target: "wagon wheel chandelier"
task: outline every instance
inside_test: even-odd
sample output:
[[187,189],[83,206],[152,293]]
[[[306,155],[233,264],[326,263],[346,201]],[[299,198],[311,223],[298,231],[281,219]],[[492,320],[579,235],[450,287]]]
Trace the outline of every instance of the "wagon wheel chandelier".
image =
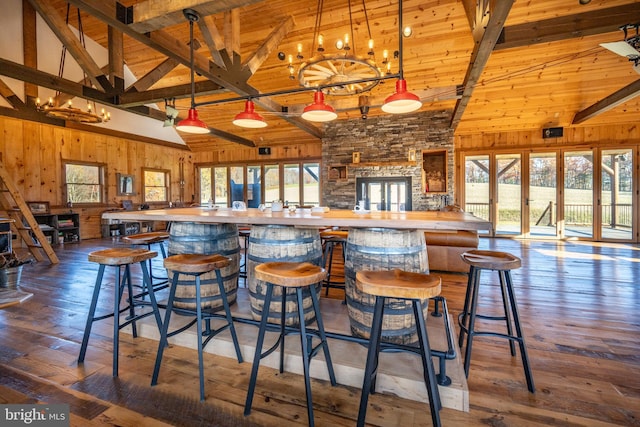
[[[47,117],[69,121],[84,123],[103,123],[109,121],[111,117],[110,113],[103,108],[99,115],[96,111],[95,102],[87,101],[87,107],[86,111],[72,106],[72,101],[70,100],[63,106],[55,105],[54,98],[50,97],[46,103],[42,104],[39,97],[35,102],[37,110],[44,113]],[[80,41],[83,47],[86,51],[86,46],[81,18],[80,9],[77,9],[78,35]],[[63,78],[64,70],[67,48],[63,43],[59,68],[58,77]],[[67,7],[65,24],[69,26],[70,4],[68,2]],[[89,84],[89,80],[84,73],[83,85]],[[61,92],[56,90],[55,100],[59,99]]]

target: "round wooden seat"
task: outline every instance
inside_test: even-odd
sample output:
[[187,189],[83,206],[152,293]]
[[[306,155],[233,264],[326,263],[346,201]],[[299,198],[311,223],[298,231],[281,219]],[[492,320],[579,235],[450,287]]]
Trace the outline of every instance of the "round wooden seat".
[[249,236],[251,231],[251,227],[239,227],[238,229],[239,235],[245,237],[245,236]]
[[143,244],[147,245],[164,241],[169,238],[169,233],[165,232],[150,232],[146,233],[141,233],[127,236],[123,237],[123,241],[132,244]]
[[441,278],[438,276],[426,274],[403,271],[398,269],[393,270],[377,271],[358,271],[356,274],[356,285],[359,290],[370,295],[406,299],[427,299],[435,297],[439,295],[441,291]]
[[184,273],[199,274],[226,267],[231,263],[231,259],[227,257],[217,254],[210,255],[202,254],[179,254],[170,256],[164,260],[164,267],[175,272]]
[[472,266],[482,269],[496,270],[503,271],[521,268],[521,259],[511,254],[505,252],[482,250],[470,250],[461,255],[463,261]]
[[320,237],[323,239],[330,239],[334,240],[339,239],[346,240],[348,237],[348,231],[336,230],[328,229],[330,230],[322,231],[320,233]]
[[326,277],[326,273],[324,269],[318,266],[305,262],[301,263],[291,262],[266,262],[255,267],[255,275],[257,279],[277,285],[285,287],[297,287],[308,286],[320,282]]
[[135,263],[148,260],[157,256],[157,252],[150,251],[145,249],[127,248],[121,248],[112,248],[96,251],[89,253],[88,258],[89,261],[101,264],[115,266]]

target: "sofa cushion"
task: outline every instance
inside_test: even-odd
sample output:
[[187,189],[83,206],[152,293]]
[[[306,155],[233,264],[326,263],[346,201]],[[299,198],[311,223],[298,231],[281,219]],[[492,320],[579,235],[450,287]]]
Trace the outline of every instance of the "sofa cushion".
[[427,246],[431,245],[438,246],[446,246],[471,248],[477,248],[479,243],[478,235],[476,231],[458,230],[459,231],[437,230],[431,230],[429,231],[425,231],[425,238]]

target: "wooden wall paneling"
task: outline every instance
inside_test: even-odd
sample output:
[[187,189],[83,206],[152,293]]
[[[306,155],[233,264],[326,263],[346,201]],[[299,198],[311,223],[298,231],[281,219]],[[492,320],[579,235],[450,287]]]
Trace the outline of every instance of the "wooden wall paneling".
[[60,157],[58,156],[59,148],[54,135],[54,126],[40,126],[40,150],[38,154],[40,158],[40,178],[41,198],[36,200],[43,200],[50,201],[51,205],[55,205],[62,202],[62,189],[61,184],[62,178]]
[[12,119],[5,119],[5,146],[3,158],[3,163],[14,181],[14,183],[22,193],[24,190],[23,137],[24,129],[21,121]]
[[23,123],[23,154],[22,156],[24,164],[23,172],[24,184],[22,194],[25,200],[42,200],[52,202],[50,199],[44,199],[41,193],[40,179],[41,163],[40,151],[41,143],[40,131],[41,127],[37,123],[25,121]]
[[107,190],[109,203],[116,203],[118,204],[123,197],[116,196],[116,174],[119,173],[131,174],[128,168],[127,149],[127,142],[119,138],[111,138],[109,142],[109,148],[107,154],[107,163],[108,167],[107,178],[108,186]]

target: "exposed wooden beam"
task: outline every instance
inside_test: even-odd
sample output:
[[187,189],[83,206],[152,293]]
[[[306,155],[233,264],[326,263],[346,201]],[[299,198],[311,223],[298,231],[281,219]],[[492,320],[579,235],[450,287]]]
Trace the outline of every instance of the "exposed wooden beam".
[[109,59],[108,70],[109,80],[111,84],[115,89],[116,93],[120,93],[124,92],[124,57],[123,36],[122,32],[108,25],[108,51]]
[[525,23],[504,28],[502,39],[496,44],[494,51],[568,39],[592,35],[619,31],[619,26],[625,23],[640,21],[640,7],[638,3],[630,4],[549,19],[541,21]]
[[29,108],[18,110],[0,106],[0,116],[10,117],[23,120],[31,121],[48,124],[56,126],[64,126],[65,122],[59,119],[50,118],[34,109]]
[[[133,91],[142,92],[148,90],[150,87],[161,79],[178,65],[179,65],[179,61],[174,58],[167,58],[130,86],[127,90],[127,92],[135,92]],[[194,50],[200,49],[200,43],[195,39],[193,40],[194,46]]]
[[[36,11],[27,0],[22,0],[23,16],[23,24],[22,28],[23,38],[23,51],[24,65],[36,69],[38,68],[37,59],[37,45],[36,22]],[[28,105],[33,105],[38,95],[38,88],[36,85],[29,83],[24,83],[25,98],[24,102]]]
[[[120,96],[118,100],[118,105],[125,107],[129,107],[151,103],[159,102],[165,99],[176,98],[176,99],[189,98],[191,93],[191,84],[187,84],[138,92],[128,92]],[[195,82],[195,92],[196,96],[202,96],[221,93],[228,91],[212,81],[207,80],[205,81]]]
[[515,0],[502,0],[491,3],[494,8],[489,11],[489,19],[487,25],[475,28],[473,33],[479,33],[478,37],[474,34],[475,44],[463,83],[463,90],[462,97],[456,103],[450,123],[450,127],[455,130],[460,121],[473,92],[478,80],[481,75],[495,45],[500,35],[507,17]]
[[63,78],[10,61],[0,57],[0,74],[9,77],[65,93],[70,95],[82,97],[89,100],[108,104],[112,104],[112,98],[103,92]]
[[281,23],[277,28],[275,28],[267,38],[250,58],[248,58],[244,65],[250,70],[251,74],[254,74],[255,72],[275,49],[276,49],[285,36],[293,29],[294,25],[293,17],[289,16],[286,20]]
[[[178,40],[161,31],[155,31],[149,34],[141,34],[134,31],[125,24],[116,19],[115,5],[98,0],[67,0],[72,4],[82,9],[106,23],[122,30],[124,34],[160,52],[165,55],[179,60],[183,64],[189,67],[189,52]],[[194,68],[196,72],[241,96],[255,95],[260,92],[245,81],[250,77],[248,70],[234,69],[225,69],[218,66],[201,55],[195,55]],[[283,119],[319,139],[322,135],[321,129],[298,117],[285,117]],[[270,98],[262,97],[254,101],[266,110],[278,113],[282,111],[282,106]]]
[[6,100],[13,108],[20,110],[25,109],[25,104],[9,87],[1,78],[0,81],[0,96]]
[[46,0],[29,0],[30,3],[60,40],[65,45],[67,49],[87,75],[88,77],[95,86],[103,88],[107,92],[112,91],[112,87],[107,77],[82,45],[79,40],[68,27],[64,20],[58,13],[55,7]]
[[140,33],[150,32],[184,22],[183,9],[188,8],[194,9],[202,16],[207,16],[254,4],[264,0],[173,0],[169,1],[163,0],[148,0],[139,3],[133,6],[133,23],[129,24],[131,28]]
[[572,124],[580,124],[587,120],[612,109],[640,95],[640,79],[639,79],[623,88],[579,112],[575,115]]
[[490,15],[490,10],[491,0],[463,0],[463,6],[475,41],[478,41],[482,36],[484,29],[488,22]]
[[[240,27],[239,10],[237,9],[224,12],[224,24],[223,29],[225,48],[226,51],[234,64],[239,64],[240,56]],[[237,58],[238,62],[235,62]]]
[[220,67],[226,68],[225,63],[220,51],[224,49],[224,42],[216,26],[213,18],[209,16],[201,17],[197,22],[204,41],[207,46],[212,57],[213,62]]

